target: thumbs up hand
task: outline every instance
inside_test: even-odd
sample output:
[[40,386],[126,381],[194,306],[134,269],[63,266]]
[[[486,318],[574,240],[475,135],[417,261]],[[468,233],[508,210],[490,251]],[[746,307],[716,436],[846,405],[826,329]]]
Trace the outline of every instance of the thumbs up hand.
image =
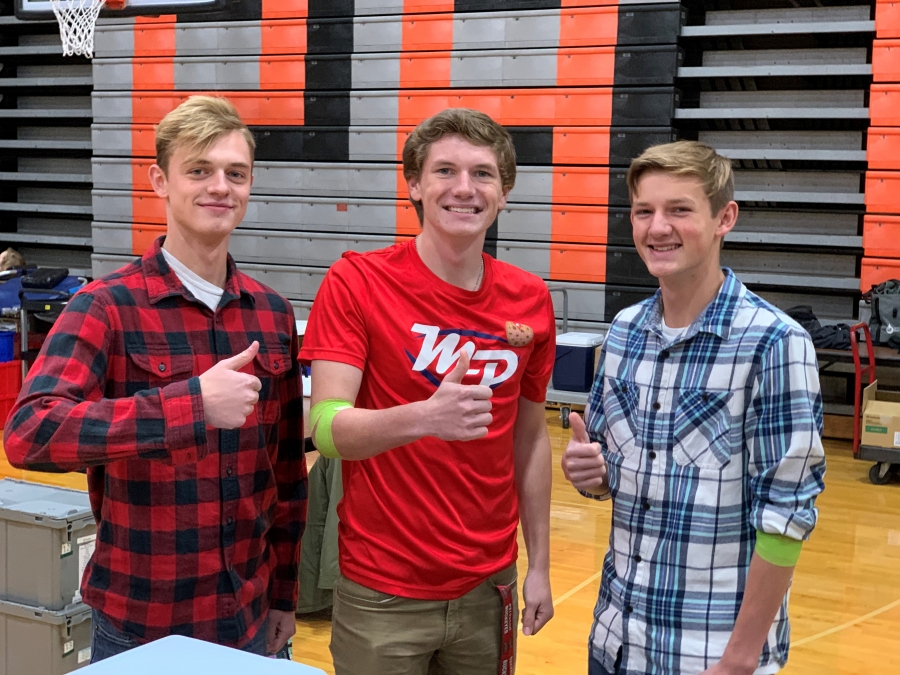
[[260,380],[255,376],[239,372],[240,369],[253,361],[259,350],[259,343],[255,340],[247,349],[237,355],[218,362],[199,377],[205,417],[207,425],[224,429],[232,429],[242,427],[259,399],[259,392],[262,386]]
[[576,489],[595,494],[603,494],[609,488],[605,484],[607,469],[599,443],[591,443],[583,419],[576,413],[571,413],[569,418],[572,431],[572,436],[563,455],[561,463],[565,478],[571,482]]
[[427,432],[423,435],[436,437],[442,440],[471,440],[484,437],[488,432],[488,427],[492,420],[491,409],[492,390],[486,386],[461,384],[469,368],[470,357],[465,350],[461,350],[458,362],[452,371],[446,375],[437,390],[428,400],[424,409]]

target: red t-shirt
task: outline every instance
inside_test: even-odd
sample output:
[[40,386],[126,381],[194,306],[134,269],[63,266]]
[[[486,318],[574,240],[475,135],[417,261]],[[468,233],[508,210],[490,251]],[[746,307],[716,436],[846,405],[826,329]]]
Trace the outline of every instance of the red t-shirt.
[[548,290],[542,279],[484,254],[484,280],[479,291],[467,291],[442,281],[423,264],[411,242],[364,254],[348,253],[331,267],[319,290],[309,318],[301,355],[303,362],[318,360],[342,362],[364,370],[355,408],[383,409],[431,398],[443,377],[455,367],[461,347],[473,341],[475,348],[465,384],[487,384],[493,388],[491,424],[486,438],[467,442],[450,442],[428,437],[365,460],[342,463],[344,496],[338,507],[340,564],[342,574],[371,589],[405,597],[437,600],[458,598],[517,559],[518,508],[514,480],[513,431],[520,396],[543,403],[555,355],[555,320]]

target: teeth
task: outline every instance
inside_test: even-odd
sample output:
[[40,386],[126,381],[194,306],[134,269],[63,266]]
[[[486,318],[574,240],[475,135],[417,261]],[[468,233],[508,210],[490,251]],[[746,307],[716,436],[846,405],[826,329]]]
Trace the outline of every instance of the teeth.
[[661,247],[654,247],[654,249],[661,252],[665,252],[674,250],[678,248],[680,246],[676,245],[671,245],[673,246]]
[[475,214],[477,209],[473,208],[449,207],[448,207],[451,212],[463,213],[468,214]]

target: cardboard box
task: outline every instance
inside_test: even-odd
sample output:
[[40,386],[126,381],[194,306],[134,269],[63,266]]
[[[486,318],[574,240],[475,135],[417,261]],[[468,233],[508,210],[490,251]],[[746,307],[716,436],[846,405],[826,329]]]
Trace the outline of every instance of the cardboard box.
[[877,379],[864,389],[863,394],[861,428],[861,445],[900,449],[900,393],[879,391]]

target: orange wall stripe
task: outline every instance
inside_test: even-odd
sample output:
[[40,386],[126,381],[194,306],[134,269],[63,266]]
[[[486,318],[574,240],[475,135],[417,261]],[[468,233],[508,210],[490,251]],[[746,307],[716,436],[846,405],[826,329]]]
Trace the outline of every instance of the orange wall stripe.
[[138,192],[136,191],[132,193],[132,218],[133,222],[139,222],[166,225],[165,206],[165,202],[152,192]]
[[877,0],[875,16],[876,35],[880,38],[900,37],[900,3],[896,0]]
[[603,128],[555,127],[553,133],[552,160],[554,164],[594,164],[605,165],[609,163],[610,131],[609,127]]
[[589,244],[606,244],[608,240],[608,211],[607,207],[591,206],[552,206],[551,211],[551,242],[579,242]]
[[307,0],[262,0],[262,19],[288,19],[305,18],[308,14],[308,4]]
[[305,90],[305,61],[303,56],[272,56],[260,58],[260,71],[259,75],[260,87],[261,91],[278,90],[291,90],[299,93]]
[[870,127],[868,131],[867,150],[867,159],[870,169],[889,169],[900,170],[900,128],[880,127]]
[[872,61],[872,66],[873,80],[876,82],[900,82],[900,40],[894,40],[876,39],[873,44]]
[[244,122],[249,125],[304,125],[304,98],[302,92],[250,92],[246,91],[234,92],[217,91],[213,92],[193,92],[179,91],[175,92],[137,92],[133,95],[132,121],[136,124],[156,124],[169,112],[190,96],[196,94],[205,94],[227,97],[235,104]]
[[140,157],[155,157],[156,152],[155,147],[155,131],[153,127],[148,125],[132,125],[132,129],[131,133],[132,139],[131,151],[133,156]]
[[135,255],[142,255],[153,243],[158,237],[166,234],[167,227],[162,225],[138,224],[136,223],[132,225],[132,253]]
[[863,248],[866,256],[882,258],[895,258],[900,259],[900,216],[879,216],[869,215],[864,218]]
[[553,203],[562,204],[608,204],[609,177],[609,169],[604,167],[553,167],[553,174],[552,197]]
[[156,159],[145,158],[141,159],[132,158],[132,190],[150,191],[152,188],[149,178],[149,169]]
[[261,47],[263,56],[279,54],[305,54],[307,50],[307,24],[306,20],[280,21],[263,20],[261,24]]
[[[420,17],[416,16],[410,17],[404,17],[402,28],[402,51],[449,51],[453,49],[453,14],[447,15],[436,14]],[[452,11],[452,5],[449,11]]]
[[614,85],[615,62],[616,52],[615,47],[602,47],[591,49],[559,49],[557,59],[557,86],[603,85],[610,86]]
[[600,283],[606,282],[606,247],[598,245],[574,244],[552,244],[550,250],[550,279],[555,280]]
[[450,87],[451,75],[451,54],[448,50],[438,52],[428,52],[404,53],[399,55],[400,63],[400,86],[401,90],[412,88],[435,87]]
[[453,13],[455,8],[453,0],[404,0],[403,7],[404,14],[435,12],[448,12]]
[[174,90],[174,58],[168,58],[136,59],[132,60],[132,75],[133,91],[151,91]]
[[611,124],[612,104],[612,88],[546,88],[540,89],[454,90],[410,91],[400,92],[398,123],[402,125],[415,124],[447,107],[466,107],[480,110],[490,115],[501,124],[524,126],[555,126],[576,125],[607,126]]
[[866,173],[865,200],[867,211],[875,213],[894,214],[900,214],[900,172],[870,171]]
[[[559,47],[588,46],[599,45],[617,45],[618,33],[618,7],[613,6],[605,9],[594,8],[579,10],[560,11],[560,28]],[[578,6],[590,4],[603,4],[585,2]]]
[[175,30],[176,26],[173,16],[170,22],[162,22],[152,17],[136,17],[134,27],[134,58],[153,57],[174,57],[176,53],[176,43]]
[[900,260],[893,259],[871,258],[864,257],[862,260],[860,284],[860,289],[863,293],[869,291],[873,285],[876,285],[888,280],[900,277]]
[[900,85],[872,85],[870,92],[870,117],[872,126],[900,127]]
[[414,236],[420,233],[421,229],[417,215],[413,206],[408,200],[396,201],[396,239],[398,242],[410,236]]

